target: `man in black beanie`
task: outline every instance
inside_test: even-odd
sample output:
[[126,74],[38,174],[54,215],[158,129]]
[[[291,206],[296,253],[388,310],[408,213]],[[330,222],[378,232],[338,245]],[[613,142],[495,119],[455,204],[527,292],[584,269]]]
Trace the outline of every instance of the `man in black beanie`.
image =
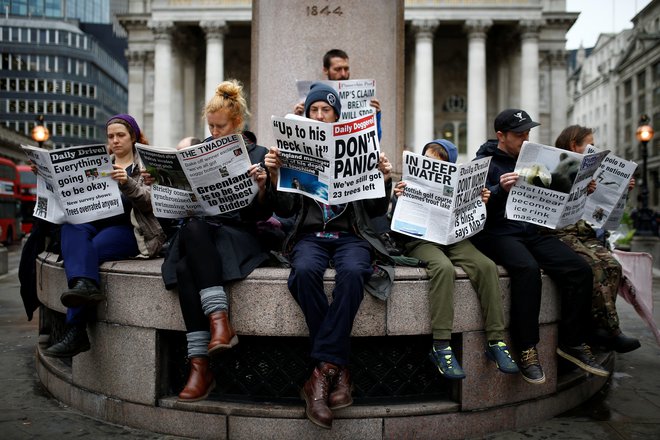
[[[271,182],[269,195],[277,215],[287,218],[297,213],[297,222],[286,241],[285,251],[292,265],[288,283],[289,290],[302,309],[309,331],[311,346],[311,357],[315,363],[315,368],[301,390],[301,396],[306,402],[306,415],[312,422],[326,429],[331,429],[333,418],[332,410],[352,405],[352,386],[349,373],[350,336],[354,319],[363,298],[366,283],[386,298],[393,283],[390,276],[373,276],[372,258],[376,257],[382,261],[391,261],[383,245],[372,228],[370,218],[384,214],[387,209],[392,187],[390,162],[381,151],[378,167],[384,177],[386,195],[378,199],[359,200],[337,205],[326,205],[306,196],[275,190],[281,164],[277,147],[272,146],[264,161],[270,172]],[[333,88],[321,83],[313,83],[304,105],[304,114],[308,118],[327,123],[337,122],[342,112],[338,94]],[[324,290],[323,276],[332,259],[336,272],[333,300],[330,305]]]

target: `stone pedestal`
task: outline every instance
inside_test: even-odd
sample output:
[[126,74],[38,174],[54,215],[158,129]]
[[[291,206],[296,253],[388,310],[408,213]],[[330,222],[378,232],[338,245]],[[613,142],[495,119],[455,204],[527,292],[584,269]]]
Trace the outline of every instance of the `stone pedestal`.
[[403,125],[404,5],[403,0],[362,2],[343,0],[315,4],[299,0],[254,0],[252,12],[252,31],[251,126],[259,136],[259,144],[267,146],[272,145],[274,139],[270,115],[282,116],[291,112],[298,101],[296,80],[323,80],[322,57],[329,49],[342,49],[349,55],[351,79],[375,79],[377,97],[381,102],[383,130],[381,148],[394,164],[396,170],[400,172],[403,140]]

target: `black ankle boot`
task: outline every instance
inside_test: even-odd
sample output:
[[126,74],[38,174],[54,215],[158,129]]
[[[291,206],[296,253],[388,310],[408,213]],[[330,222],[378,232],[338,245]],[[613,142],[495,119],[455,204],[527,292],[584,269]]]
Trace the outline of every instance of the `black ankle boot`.
[[90,348],[90,344],[85,325],[74,325],[69,328],[60,342],[54,344],[43,351],[44,356],[63,358],[64,357],[72,357],[82,352],[88,351]]
[[63,305],[67,307],[77,307],[89,304],[95,304],[104,300],[106,296],[100,292],[94,281],[88,278],[77,278],[74,282],[73,287],[63,292],[60,299]]

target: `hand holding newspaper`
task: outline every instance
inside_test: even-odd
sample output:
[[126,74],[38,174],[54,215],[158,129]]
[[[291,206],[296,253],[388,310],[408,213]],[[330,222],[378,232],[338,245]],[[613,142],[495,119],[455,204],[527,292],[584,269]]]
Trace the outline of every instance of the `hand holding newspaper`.
[[218,215],[248,206],[252,202],[258,191],[258,185],[248,173],[251,163],[242,136],[238,134],[233,134],[180,150],[161,148],[140,144],[135,144],[147,171],[157,181],[152,187],[151,201],[155,216],[163,218],[179,218],[200,215]]
[[[637,167],[635,162],[625,160],[616,156],[610,152],[601,163],[594,176],[597,185],[595,191],[587,197],[584,213],[582,219],[588,221],[596,228],[604,228],[610,230],[617,228],[623,215],[628,189],[628,185]],[[600,151],[589,144],[586,153],[594,153]]]
[[277,190],[302,194],[326,204],[340,204],[356,200],[385,197],[384,178],[378,167],[380,159],[380,148],[376,131],[375,115],[371,115],[349,121],[330,124],[288,114],[285,118],[272,116],[273,130],[282,166],[279,171]]
[[402,180],[406,182],[406,187],[402,196],[398,199],[391,223],[391,229],[399,233],[445,245],[455,243],[473,235],[482,230],[486,219],[486,209],[482,199],[482,189],[484,188],[490,162],[490,157],[459,165],[404,151],[404,163]]
[[79,224],[119,215],[124,212],[120,191],[116,182],[110,177],[113,169],[112,162],[105,145],[78,146],[50,151],[37,147],[21,145],[28,158],[37,166],[37,198],[33,216],[53,223],[60,224],[64,223]]
[[506,216],[510,219],[524,221],[554,229],[558,229],[576,222],[582,217],[587,199],[587,187],[598,167],[609,151],[583,155],[549,146],[525,141],[522,146],[515,168],[519,178],[509,192],[506,208]]

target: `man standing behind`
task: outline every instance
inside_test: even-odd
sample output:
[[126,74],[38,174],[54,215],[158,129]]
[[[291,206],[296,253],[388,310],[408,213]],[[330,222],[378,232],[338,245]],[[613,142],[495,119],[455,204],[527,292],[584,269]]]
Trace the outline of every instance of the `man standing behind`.
[[[346,52],[340,49],[331,49],[323,56],[323,73],[326,78],[331,81],[335,81],[350,80],[350,73],[349,58]],[[380,114],[381,110],[379,100],[375,98],[370,100],[370,105],[376,110],[377,116],[377,121],[379,129],[379,140],[381,136],[380,127]],[[304,110],[304,102],[299,102],[294,108],[294,113],[302,117]]]
[[514,171],[516,162],[524,141],[528,140],[530,129],[539,125],[525,111],[518,109],[506,109],[497,116],[494,123],[497,139],[488,141],[477,151],[477,158],[492,157],[486,183],[492,194],[487,207],[487,220],[483,231],[471,239],[477,248],[498,264],[505,267],[511,280],[511,336],[520,353],[519,367],[525,380],[534,384],[545,383],[545,376],[540,363],[536,346],[539,341],[539,317],[541,301],[541,269],[554,280],[561,295],[561,316],[557,354],[590,373],[601,376],[608,376],[608,371],[596,362],[588,345],[584,343],[586,339],[586,326],[590,321],[590,310],[593,274],[588,264],[567,246],[554,236],[540,234],[538,225],[506,218],[506,205],[509,192],[519,177]]

